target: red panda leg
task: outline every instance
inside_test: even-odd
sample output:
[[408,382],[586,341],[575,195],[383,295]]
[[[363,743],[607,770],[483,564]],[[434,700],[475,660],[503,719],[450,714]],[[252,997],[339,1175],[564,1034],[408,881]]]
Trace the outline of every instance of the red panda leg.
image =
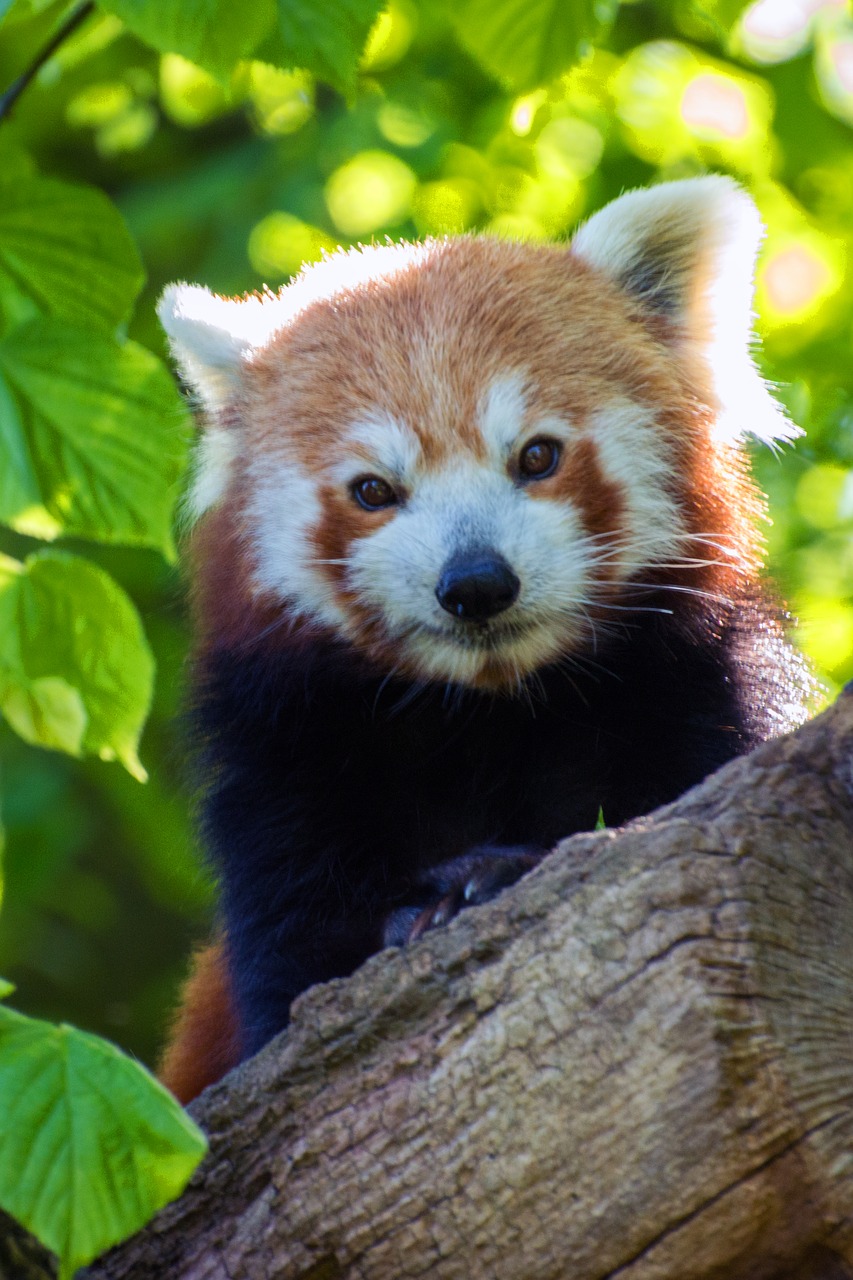
[[158,1078],[185,1106],[209,1085],[217,1081],[240,1061],[238,1026],[231,991],[224,945],[220,939],[196,954],[182,994],[182,1001],[172,1024],[170,1035],[159,1065]]
[[445,925],[465,908],[486,903],[540,863],[548,851],[545,847],[480,845],[457,857],[428,868],[419,878],[412,892],[412,901],[396,906],[386,918],[383,930],[383,941],[385,946],[403,946],[418,939],[428,930]]

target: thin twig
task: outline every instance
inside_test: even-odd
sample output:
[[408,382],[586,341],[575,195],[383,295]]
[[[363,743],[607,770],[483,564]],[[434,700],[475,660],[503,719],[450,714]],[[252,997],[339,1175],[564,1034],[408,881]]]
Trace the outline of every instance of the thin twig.
[[18,79],[0,97],[0,122],[10,114],[14,104],[41,68],[68,37],[76,30],[95,8],[94,0],[86,0],[76,11],[72,13],[68,19],[36,57],[34,61]]

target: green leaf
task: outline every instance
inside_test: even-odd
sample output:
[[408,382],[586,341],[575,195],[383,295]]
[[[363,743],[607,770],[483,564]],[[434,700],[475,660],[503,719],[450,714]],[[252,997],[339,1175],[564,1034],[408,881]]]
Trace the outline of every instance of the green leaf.
[[588,43],[602,35],[615,18],[619,0],[461,0],[460,4],[450,5],[450,14],[460,38],[475,58],[499,79],[514,89],[526,89],[552,80],[574,65]]
[[19,22],[29,21],[55,7],[58,16],[68,4],[62,4],[62,0],[0,0],[0,21]]
[[117,209],[101,192],[35,176],[24,180],[5,173],[0,184],[0,310],[13,319],[28,318],[34,314],[54,315],[76,325],[114,331],[117,325],[128,318],[145,277],[135,244]]
[[168,371],[154,355],[132,342],[121,345],[101,334],[72,330],[55,320],[38,319],[16,328],[0,344],[0,519],[23,534],[50,539],[62,533],[109,542],[153,546],[174,557],[170,512],[186,449],[185,411]]
[[677,6],[672,0],[666,6],[678,10],[671,15],[691,37],[716,40],[725,47],[731,32],[750,0],[693,0],[685,5]]
[[0,171],[3,175],[4,182],[8,182],[29,179],[35,175],[35,163],[30,153],[17,142],[8,134],[0,134]]
[[314,0],[278,0],[279,30],[280,44],[272,40],[264,52],[271,60],[286,66],[299,66],[313,72],[320,78],[344,90],[351,89],[355,83],[359,61],[373,23],[384,6],[383,0],[325,0],[321,4]]
[[163,1088],[143,1068],[106,1041],[66,1025],[55,1026],[0,1007],[0,1205],[58,1255],[64,1277],[143,1226],[157,1210],[180,1194],[206,1150],[204,1135]]
[[105,759],[119,759],[136,778],[145,776],[137,755],[138,740],[149,708],[153,686],[154,664],[136,609],[122,589],[105,572],[81,558],[62,552],[45,550],[22,563],[0,556],[0,710],[24,740],[75,755],[94,753]]
[[251,54],[274,23],[274,0],[255,0],[242,4],[227,0],[100,0],[100,8],[117,15],[133,33],[159,51],[177,53],[204,68],[221,80],[227,79],[237,62]]
[[78,690],[61,677],[43,677],[25,682],[7,681],[0,689],[0,706],[8,722],[24,740],[79,756],[82,752],[83,742],[88,718],[83,700]]
[[15,990],[15,985],[0,977],[0,1000],[4,999],[11,995]]
[[599,806],[598,814],[594,828],[595,831],[606,829],[607,827],[603,812],[603,807]]

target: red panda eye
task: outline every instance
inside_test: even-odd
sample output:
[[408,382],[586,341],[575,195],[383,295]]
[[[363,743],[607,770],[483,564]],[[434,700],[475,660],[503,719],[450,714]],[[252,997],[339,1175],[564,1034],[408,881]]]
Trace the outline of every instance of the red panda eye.
[[389,483],[379,477],[373,476],[367,476],[355,481],[352,487],[352,493],[358,503],[367,510],[376,510],[396,504],[398,500],[395,492]]
[[561,450],[560,443],[552,439],[542,437],[532,440],[521,452],[518,465],[520,475],[526,479],[543,479],[553,474],[559,461]]

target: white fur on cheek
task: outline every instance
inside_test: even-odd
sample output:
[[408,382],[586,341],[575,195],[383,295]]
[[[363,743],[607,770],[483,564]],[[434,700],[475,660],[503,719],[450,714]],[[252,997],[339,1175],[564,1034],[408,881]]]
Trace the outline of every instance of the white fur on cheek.
[[191,519],[195,520],[220,501],[228,486],[233,465],[238,452],[235,431],[213,425],[204,430],[195,447],[193,461],[191,482],[185,500],[185,508]]
[[585,429],[595,443],[600,464],[607,479],[618,486],[625,505],[627,528],[619,539],[619,566],[624,581],[645,567],[666,562],[678,556],[684,540],[684,524],[676,502],[672,496],[674,473],[666,455],[666,439],[656,425],[651,411],[627,399],[620,399],[613,402],[590,419]]
[[314,480],[295,464],[283,462],[273,466],[266,461],[252,476],[253,492],[249,510],[256,564],[254,584],[258,594],[270,595],[283,603],[288,603],[296,614],[340,630],[346,631],[346,617],[335,601],[331,583],[320,567],[311,560],[311,532],[322,515]]

